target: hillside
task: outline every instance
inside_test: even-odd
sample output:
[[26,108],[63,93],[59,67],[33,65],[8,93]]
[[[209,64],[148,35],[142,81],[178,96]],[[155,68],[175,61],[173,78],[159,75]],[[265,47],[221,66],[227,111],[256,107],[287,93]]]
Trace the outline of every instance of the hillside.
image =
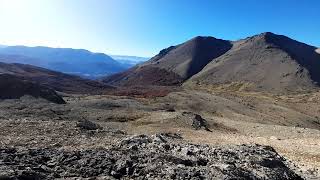
[[239,41],[233,42],[233,48],[231,49],[225,54],[211,61],[204,69],[189,80],[188,84],[193,83],[205,85],[213,85],[234,83],[247,84],[245,88],[259,90],[277,92],[288,91],[311,90],[318,87],[320,80],[320,74],[319,70],[320,66],[320,55],[315,52],[316,48],[291,39],[287,37],[270,33],[264,33]]
[[10,74],[16,76],[20,78],[41,84],[51,88],[57,91],[68,93],[88,93],[92,94],[99,93],[103,92],[107,90],[114,89],[111,87],[106,85],[99,82],[94,81],[85,79],[79,77],[58,72],[30,65],[20,64],[16,64],[0,63],[0,74]]
[[110,84],[118,86],[153,85],[180,85],[184,83],[188,85],[195,85],[199,84],[203,85],[214,86],[236,84],[245,89],[253,90],[279,92],[312,90],[317,88],[320,81],[320,73],[318,70],[320,67],[320,54],[316,53],[316,48],[312,46],[296,41],[285,36],[275,34],[267,32],[244,39],[232,42],[211,37],[196,37],[182,44],[162,50],[159,54],[148,61],[124,72],[120,73],[104,78],[103,81]]
[[21,80],[21,78],[16,77],[12,75],[6,74],[0,74],[0,99],[16,99],[21,97],[25,95],[29,95],[34,97],[39,98],[39,97],[58,104],[65,104],[65,101],[53,90],[44,86],[28,81]]
[[[71,74],[77,75],[88,78],[95,78],[112,74],[125,70],[127,67],[105,54],[101,53],[95,53],[82,49],[60,48],[38,47],[14,46],[8,46],[6,47],[0,48],[0,62],[5,62],[1,60],[6,59],[6,63],[17,63],[28,64],[45,68],[66,73]],[[9,56],[10,58],[5,58]]]
[[138,65],[122,73],[119,73],[106,78],[102,81],[115,85],[162,85],[174,85],[181,84],[185,80],[189,78],[200,71],[205,65],[213,59],[221,55],[227,51],[231,48],[231,42],[222,40],[211,37],[196,37],[182,44],[176,46],[172,46],[166,49],[162,50],[159,54],[152,58],[148,61],[140,65]]

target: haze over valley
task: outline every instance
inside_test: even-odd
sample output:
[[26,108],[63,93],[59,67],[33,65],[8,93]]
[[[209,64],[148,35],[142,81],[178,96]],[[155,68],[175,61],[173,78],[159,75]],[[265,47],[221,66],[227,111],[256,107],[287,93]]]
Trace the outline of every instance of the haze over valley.
[[137,64],[147,60],[147,58],[137,57],[123,56],[119,56],[122,58],[113,58],[103,53],[94,53],[87,50],[81,49],[61,48],[39,47],[13,46],[0,46],[0,59],[2,62],[13,63],[17,63],[28,64],[62,72],[75,75],[81,76],[85,78],[95,79],[112,74],[123,71]]

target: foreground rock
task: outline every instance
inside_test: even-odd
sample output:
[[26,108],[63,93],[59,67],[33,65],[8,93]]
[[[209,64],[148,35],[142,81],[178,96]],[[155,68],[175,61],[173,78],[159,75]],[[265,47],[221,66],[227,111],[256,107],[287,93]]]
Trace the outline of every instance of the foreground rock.
[[190,112],[183,112],[182,115],[190,119],[191,120],[191,124],[194,129],[196,130],[205,129],[207,131],[212,132],[209,127],[209,126],[208,122],[204,119],[203,119],[201,115]]
[[26,95],[30,95],[34,97],[39,98],[39,97],[58,104],[65,104],[65,102],[62,97],[61,97],[53,90],[44,86],[28,81],[22,79],[13,75],[5,74],[0,74],[0,99],[17,99],[21,97]]
[[83,130],[94,130],[101,129],[103,128],[99,125],[95,123],[88,120],[84,120],[86,119],[82,120],[77,123],[77,127],[78,127]]
[[142,179],[302,179],[285,165],[284,159],[275,152],[273,148],[264,146],[254,145],[248,145],[221,147],[213,147],[205,145],[186,144],[179,135],[173,134],[159,134],[151,137],[143,135],[126,138],[121,140],[111,149],[75,151],[70,152],[61,150],[49,149],[29,149],[25,150],[11,149],[0,149],[0,179],[48,179],[74,177],[86,178],[93,177],[100,179],[123,179],[127,178]]

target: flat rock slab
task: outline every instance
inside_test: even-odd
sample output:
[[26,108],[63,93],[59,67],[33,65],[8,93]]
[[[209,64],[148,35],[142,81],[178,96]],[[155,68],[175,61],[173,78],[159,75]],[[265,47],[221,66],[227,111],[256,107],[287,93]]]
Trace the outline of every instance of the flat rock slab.
[[119,140],[112,149],[75,151],[68,151],[52,149],[31,149],[21,150],[9,148],[0,149],[0,179],[44,179],[67,178],[86,178],[109,179],[126,179],[130,178],[139,179],[302,179],[298,175],[293,172],[286,164],[284,159],[272,148],[267,146],[253,145],[225,146],[214,146],[189,144],[183,141],[179,135],[173,134],[160,134],[151,136],[142,135],[124,138]]

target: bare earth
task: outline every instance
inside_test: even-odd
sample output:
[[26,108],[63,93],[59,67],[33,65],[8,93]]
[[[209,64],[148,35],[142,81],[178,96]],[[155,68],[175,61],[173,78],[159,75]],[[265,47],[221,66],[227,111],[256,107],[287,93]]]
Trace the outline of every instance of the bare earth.
[[[225,145],[257,144],[272,146],[281,155],[290,161],[293,169],[299,174],[308,179],[320,179],[320,108],[319,104],[320,92],[315,92],[306,94],[286,95],[276,95],[261,93],[246,92],[239,90],[221,87],[215,87],[210,89],[189,90],[185,89],[178,92],[173,92],[164,97],[150,98],[139,98],[112,96],[81,96],[71,95],[63,97],[68,104],[58,105],[42,100],[29,97],[23,97],[19,100],[4,100],[0,102],[0,147],[31,148],[37,147],[42,148],[54,148],[70,150],[97,149],[111,147],[117,139],[127,134],[132,135],[145,134],[149,135],[166,132],[181,134],[186,141],[198,144]],[[77,127],[78,120],[87,119],[100,125],[103,129],[91,134],[85,133]],[[202,130],[195,130],[192,126],[192,119],[188,116],[189,112],[200,114],[208,122],[208,126],[211,131]]]

